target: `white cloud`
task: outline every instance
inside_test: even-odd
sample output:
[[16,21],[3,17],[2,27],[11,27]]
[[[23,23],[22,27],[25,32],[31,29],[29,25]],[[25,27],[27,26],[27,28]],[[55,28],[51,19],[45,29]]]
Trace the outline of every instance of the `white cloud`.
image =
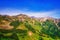
[[40,17],[44,17],[48,16],[53,17],[56,15],[57,10],[47,11],[34,12],[30,11],[23,11],[15,9],[6,9],[1,11],[0,10],[0,14],[5,15],[15,15],[22,14],[26,14],[30,16]]
[[54,12],[49,12],[51,11],[47,12],[29,12],[29,15],[27,12],[28,15],[38,17],[43,17],[52,15]]

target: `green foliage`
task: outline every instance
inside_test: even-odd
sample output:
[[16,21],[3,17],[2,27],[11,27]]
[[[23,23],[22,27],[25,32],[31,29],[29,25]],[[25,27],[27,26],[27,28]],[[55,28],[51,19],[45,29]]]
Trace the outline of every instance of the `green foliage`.
[[[10,23],[10,26],[14,26],[14,29],[11,30],[2,30],[2,29],[0,29],[0,40],[50,40],[51,39],[51,40],[55,40],[56,37],[56,35],[57,37],[60,37],[60,30],[58,30],[57,26],[55,25],[55,23],[52,22],[52,21],[48,20],[42,23],[42,26],[39,21],[35,21],[34,24],[31,23],[29,23],[29,21],[26,21],[23,23],[17,20],[16,21],[13,21]],[[28,30],[21,30],[21,29],[16,29],[19,25],[23,24]],[[30,31],[32,32],[32,35],[30,36],[28,35],[28,33]],[[3,36],[9,33],[13,34],[9,36],[7,35],[7,36]],[[48,37],[45,37],[45,35],[48,35]],[[60,25],[60,23],[57,24]],[[42,37],[41,35],[43,35]],[[45,34],[45,35],[42,34]],[[23,27],[23,26],[22,26]],[[53,38],[54,38],[54,39]]]
[[31,32],[35,33],[34,27],[33,29],[32,27],[27,21],[25,24],[26,29],[27,28],[29,29],[27,30],[33,31]]
[[4,34],[9,33],[13,32],[11,31],[13,30],[6,30],[0,29],[0,33],[3,33],[1,34],[5,33]]
[[58,29],[57,34],[60,38],[60,30],[59,31]]
[[52,37],[59,36],[57,35],[58,33],[58,29],[56,25],[52,22],[51,21],[47,21],[43,23],[42,26],[43,26],[42,31],[44,33],[51,36]]
[[4,37],[0,37],[0,40],[16,40],[14,39],[10,38],[6,37],[8,38]]
[[60,23],[59,21],[57,25],[60,27]]
[[15,27],[15,28],[19,26],[20,24],[21,23],[17,20],[12,22],[11,21],[10,25]]
[[[14,39],[14,40],[19,40],[20,38],[19,37],[25,37],[27,35],[27,30],[17,30],[18,29],[10,31],[10,30],[2,30],[0,31],[0,39],[3,40],[5,39],[5,40],[13,40]],[[11,36],[8,36],[8,35],[7,36],[4,36],[4,34],[12,33],[12,35]],[[18,35],[18,34],[20,34]],[[19,35],[21,35],[19,36]]]

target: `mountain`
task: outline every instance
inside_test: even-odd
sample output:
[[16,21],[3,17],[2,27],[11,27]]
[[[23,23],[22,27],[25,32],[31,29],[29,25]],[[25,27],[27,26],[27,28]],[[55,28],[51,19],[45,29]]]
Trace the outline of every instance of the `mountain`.
[[60,40],[60,19],[58,19],[51,17],[44,17],[38,18],[33,16],[31,17],[27,16],[29,15],[22,14],[21,14],[14,16],[4,15],[0,15],[0,39],[3,40]]

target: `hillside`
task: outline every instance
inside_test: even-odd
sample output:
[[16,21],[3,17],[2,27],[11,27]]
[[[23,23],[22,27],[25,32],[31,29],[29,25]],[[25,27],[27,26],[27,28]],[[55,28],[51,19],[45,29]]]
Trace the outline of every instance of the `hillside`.
[[23,14],[19,14],[21,15],[12,16],[4,15],[0,15],[0,40],[60,40],[60,19],[53,18],[51,17],[46,17],[44,18],[40,17],[42,18],[29,17],[30,16]]

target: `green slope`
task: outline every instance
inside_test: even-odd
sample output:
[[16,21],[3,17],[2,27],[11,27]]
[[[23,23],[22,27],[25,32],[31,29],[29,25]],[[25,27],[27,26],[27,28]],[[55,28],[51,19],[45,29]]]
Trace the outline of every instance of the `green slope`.
[[[0,29],[0,40],[60,40],[60,29],[58,29],[58,28],[54,22],[50,20],[46,20],[45,22],[39,22],[39,21],[34,19],[34,22],[33,19],[27,19],[29,18],[25,19],[25,21],[19,21],[18,19],[14,21],[11,21],[9,24],[9,26],[13,26],[13,29],[9,30],[4,29]],[[60,25],[60,23],[57,24]],[[1,20],[3,20],[2,18]],[[0,22],[1,22],[1,21],[0,20]]]

